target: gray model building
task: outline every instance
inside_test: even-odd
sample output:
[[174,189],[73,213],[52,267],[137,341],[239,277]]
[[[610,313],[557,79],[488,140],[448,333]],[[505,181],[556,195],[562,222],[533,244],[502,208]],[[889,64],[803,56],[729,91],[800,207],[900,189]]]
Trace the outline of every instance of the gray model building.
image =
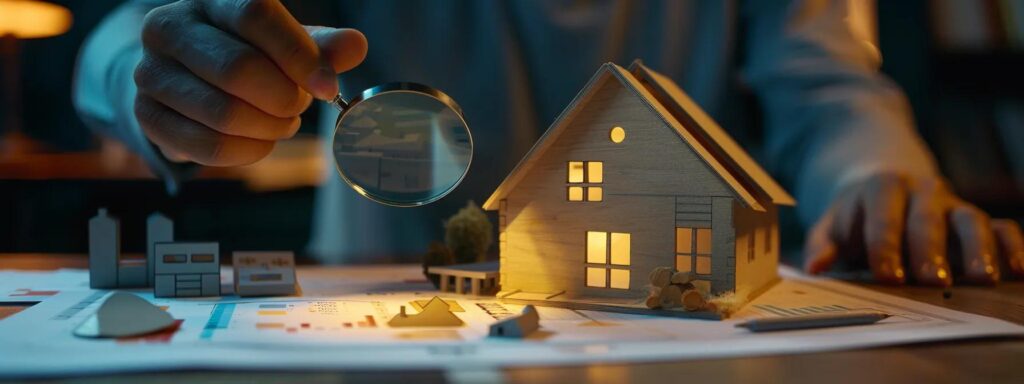
[[154,243],[155,274],[154,291],[154,297],[185,297],[220,296],[220,278],[219,243],[214,242],[196,243],[175,242],[163,243]]
[[239,297],[258,296],[294,295],[298,292],[295,270],[294,253],[286,251],[282,252],[264,251],[260,252],[244,251],[238,251],[233,253],[234,290]]
[[517,338],[524,338],[528,336],[539,329],[539,315],[536,309],[533,305],[527,305],[522,309],[522,314],[502,319],[492,324],[489,328],[489,336],[494,337]]
[[160,242],[173,242],[174,238],[173,221],[168,218],[159,212],[155,212],[148,216],[146,223],[146,238],[147,286],[153,286],[155,279],[155,255],[154,244]]
[[95,289],[102,288],[118,288],[118,263],[120,256],[120,244],[119,221],[116,217],[109,215],[106,208],[100,208],[97,215],[89,220],[89,253],[90,287]]

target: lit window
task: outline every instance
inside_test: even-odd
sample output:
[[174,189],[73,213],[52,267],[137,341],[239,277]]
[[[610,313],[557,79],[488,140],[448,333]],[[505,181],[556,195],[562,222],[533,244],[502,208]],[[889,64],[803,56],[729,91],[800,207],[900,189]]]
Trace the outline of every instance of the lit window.
[[598,268],[586,267],[586,283],[588,287],[600,287],[602,288],[607,287],[606,275],[607,271],[605,268]]
[[607,257],[607,232],[601,232],[587,231],[587,263],[600,264],[606,263]]
[[676,255],[676,270],[680,272],[690,272],[692,269],[692,256],[688,255]]
[[603,187],[599,185],[603,183],[603,162],[599,161],[569,161],[567,164],[567,200],[574,202],[586,201],[591,202],[599,202],[603,201]]
[[610,140],[614,143],[621,143],[625,138],[626,134],[623,128],[619,126],[616,126],[611,129],[610,134]]
[[603,163],[598,161],[591,161],[587,163],[587,178],[589,183],[603,183]]
[[610,269],[610,287],[617,289],[629,289],[629,282],[630,274],[629,270],[619,269]]
[[623,266],[628,267],[630,263],[630,234],[624,233],[587,231],[586,270],[586,286],[591,287],[622,289],[629,289],[630,270],[617,267]]
[[568,164],[568,183],[582,183],[584,179],[584,162],[580,161],[569,161]]
[[630,234],[626,233],[611,233],[611,264],[616,265],[622,265],[626,266],[630,265]]
[[677,227],[675,233],[676,237],[675,242],[676,257],[675,258],[676,270],[683,272],[695,271],[698,275],[711,275],[712,233],[710,228],[699,228]]
[[568,201],[583,201],[583,187],[572,187],[572,186],[568,188]]
[[697,245],[697,254],[711,254],[711,230],[707,228],[698,228],[697,231],[696,241]]
[[684,254],[688,254],[692,253],[692,228],[686,228],[676,227],[676,253]]

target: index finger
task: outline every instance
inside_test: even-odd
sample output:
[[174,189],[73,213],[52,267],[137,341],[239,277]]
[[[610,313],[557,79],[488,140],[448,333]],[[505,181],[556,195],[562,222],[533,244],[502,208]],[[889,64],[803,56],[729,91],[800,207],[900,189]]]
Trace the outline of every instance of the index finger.
[[301,25],[278,0],[215,0],[192,2],[199,13],[206,16],[212,24],[240,37],[266,54],[290,78],[305,90],[318,98],[328,100],[334,98],[338,92],[337,78],[332,65],[322,60],[317,45]]

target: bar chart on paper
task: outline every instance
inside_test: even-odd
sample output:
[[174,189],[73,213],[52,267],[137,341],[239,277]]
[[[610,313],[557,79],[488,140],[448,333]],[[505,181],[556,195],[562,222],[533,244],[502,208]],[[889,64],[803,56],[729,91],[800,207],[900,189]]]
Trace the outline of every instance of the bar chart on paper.
[[261,340],[274,339],[306,339],[306,341],[340,339],[353,340],[372,336],[367,333],[380,329],[379,324],[386,322],[389,316],[388,310],[384,303],[376,301],[332,300],[296,300],[276,302],[243,302],[218,304],[207,324],[203,339],[216,340],[236,340],[247,337],[257,337]]

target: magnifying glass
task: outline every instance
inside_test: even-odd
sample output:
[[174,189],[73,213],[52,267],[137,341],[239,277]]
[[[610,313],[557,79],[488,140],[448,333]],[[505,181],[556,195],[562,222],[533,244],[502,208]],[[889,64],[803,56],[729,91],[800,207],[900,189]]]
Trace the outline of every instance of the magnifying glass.
[[472,159],[473,145],[472,137],[460,107],[446,94],[430,87],[413,83],[390,83],[367,89],[348,103],[339,94],[331,103],[341,111],[336,123],[332,149],[337,169],[342,178],[359,194],[378,203],[400,207],[420,206],[439,200],[456,188],[468,171]]

